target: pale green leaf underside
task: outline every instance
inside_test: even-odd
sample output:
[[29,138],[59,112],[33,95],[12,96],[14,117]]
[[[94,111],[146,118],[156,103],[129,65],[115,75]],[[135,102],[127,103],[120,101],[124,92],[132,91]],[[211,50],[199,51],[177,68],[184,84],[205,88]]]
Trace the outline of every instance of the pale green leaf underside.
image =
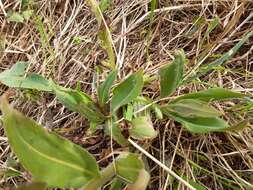
[[115,164],[116,168],[116,173],[118,177],[119,177],[128,183],[134,183],[136,180],[139,174],[140,170],[144,168],[143,162],[139,159],[137,155],[132,153],[128,153],[126,154],[120,155],[120,157],[116,160]]
[[153,127],[152,122],[148,116],[141,116],[134,118],[131,123],[131,128],[129,130],[131,137],[135,138],[140,140],[147,139],[155,138],[157,136],[157,132],[155,131]]
[[25,71],[28,64],[25,62],[17,62],[16,64],[12,66],[12,68],[1,73],[0,74],[0,82],[4,84],[9,87],[17,88],[21,88],[34,89],[44,91],[51,91],[51,89],[48,82],[45,78],[40,75],[33,73],[26,76],[25,75]]

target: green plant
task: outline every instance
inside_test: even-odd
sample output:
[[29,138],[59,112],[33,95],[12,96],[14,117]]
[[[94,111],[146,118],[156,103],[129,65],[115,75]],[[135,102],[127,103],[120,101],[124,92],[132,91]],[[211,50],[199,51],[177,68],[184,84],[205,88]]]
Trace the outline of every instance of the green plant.
[[[48,80],[37,74],[27,74],[25,71],[28,64],[24,62],[18,62],[11,69],[0,73],[0,82],[11,87],[33,89],[43,91],[54,94],[59,101],[67,108],[82,115],[90,121],[90,132],[95,132],[97,125],[102,125],[107,135],[109,135],[122,146],[128,146],[128,141],[121,132],[120,122],[126,122],[129,126],[129,132],[130,138],[141,140],[155,138],[157,133],[152,124],[152,118],[163,119],[167,117],[179,122],[189,131],[194,133],[222,132],[227,131],[238,130],[238,127],[230,127],[226,121],[221,118],[221,113],[209,104],[213,100],[218,101],[231,98],[244,98],[245,95],[221,88],[213,88],[203,91],[183,95],[176,98],[169,98],[169,103],[167,97],[174,93],[181,83],[182,85],[184,66],[186,59],[185,55],[183,51],[177,51],[173,62],[163,67],[159,70],[160,85],[160,96],[155,101],[141,95],[144,86],[149,84],[144,83],[143,71],[140,70],[132,74],[124,80],[116,83],[118,70],[113,70],[104,81],[97,88],[98,101],[93,100],[90,96],[78,89],[65,88],[56,84],[53,80]],[[138,155],[134,153],[123,153],[116,158],[111,164],[104,169],[100,170],[93,156],[83,149],[78,146],[54,133],[48,132],[40,126],[34,121],[26,117],[11,107],[8,103],[6,95],[1,98],[1,109],[3,113],[3,121],[6,134],[9,140],[10,145],[25,168],[32,173],[35,180],[44,182],[51,187],[83,187],[87,189],[95,190],[107,183],[109,181],[113,179],[112,188],[128,184],[129,189],[145,189],[149,180],[149,175],[145,168],[143,163]],[[62,175],[56,175],[60,171]]]

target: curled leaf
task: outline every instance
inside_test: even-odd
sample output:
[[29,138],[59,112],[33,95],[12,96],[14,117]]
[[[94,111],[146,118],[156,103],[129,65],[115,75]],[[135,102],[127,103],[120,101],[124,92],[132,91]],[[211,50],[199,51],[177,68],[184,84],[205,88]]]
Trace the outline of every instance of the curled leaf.
[[121,154],[117,159],[115,162],[116,171],[116,175],[123,180],[128,183],[134,183],[137,179],[141,170],[144,168],[144,164],[143,164],[142,160],[140,160],[136,154],[131,153],[127,153],[125,154]]
[[149,116],[141,116],[133,119],[131,123],[131,128],[129,130],[131,137],[135,138],[136,139],[141,139],[139,140],[154,138],[157,136],[157,132],[154,130],[151,119],[150,120]]

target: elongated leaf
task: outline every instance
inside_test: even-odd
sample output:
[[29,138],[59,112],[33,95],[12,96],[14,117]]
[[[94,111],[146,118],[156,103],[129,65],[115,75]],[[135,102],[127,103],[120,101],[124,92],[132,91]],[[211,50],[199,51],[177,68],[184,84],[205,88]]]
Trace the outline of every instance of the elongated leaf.
[[0,82],[6,85],[7,86],[17,88],[21,88],[34,89],[44,91],[51,91],[51,89],[48,82],[45,78],[40,75],[36,74],[28,74],[25,78],[25,71],[27,67],[27,63],[25,62],[17,62],[16,64],[12,66],[12,68],[1,73],[0,74]]
[[239,41],[234,47],[224,54],[218,59],[210,63],[206,66],[204,66],[200,67],[199,72],[196,74],[192,76],[187,79],[184,80],[183,83],[186,84],[194,80],[195,79],[200,77],[204,75],[214,68],[222,65],[234,56],[237,52],[243,45],[253,34],[253,30],[252,30]]
[[151,119],[147,116],[141,116],[133,119],[131,123],[131,128],[129,130],[131,137],[141,140],[146,139],[155,138],[157,136],[157,132],[154,130]]
[[13,13],[8,14],[7,20],[10,22],[12,22],[23,23],[25,19],[24,18],[21,14],[17,12],[13,12]]
[[185,55],[183,51],[177,51],[175,56],[175,60],[171,63],[167,65],[159,70],[160,82],[160,94],[161,98],[167,97],[173,93],[179,85],[182,80],[183,76],[184,65],[186,61]]
[[233,98],[242,98],[246,96],[246,95],[236,92],[227,89],[221,88],[210,88],[210,89],[194,93],[187,94],[179,97],[172,101],[172,102],[176,102],[183,99],[196,99],[204,101],[217,100],[221,100]]
[[221,115],[216,109],[210,106],[204,102],[199,100],[193,99],[182,99],[175,103],[170,104],[166,105],[163,109],[167,110],[169,112],[173,112],[179,115],[179,116],[191,118],[196,117],[216,117]]
[[91,121],[95,123],[100,123],[104,121],[105,117],[100,111],[92,99],[86,94],[82,92],[68,88],[65,88],[57,85],[52,81],[50,81],[50,84],[58,100],[65,106],[72,111],[77,112]]
[[122,146],[126,146],[128,143],[128,142],[124,136],[122,134],[119,124],[116,123],[111,121],[112,120],[107,120],[106,124],[105,133],[110,136],[112,135],[112,137],[116,142]]
[[106,51],[108,55],[108,59],[104,61],[101,62],[103,65],[108,67],[112,69],[116,68],[115,67],[115,56],[113,47],[112,43],[113,43],[110,36],[111,35],[109,31],[106,28],[103,21],[102,23],[101,21],[100,30],[98,34],[98,37],[100,41],[100,46]]
[[45,183],[37,182],[33,182],[33,183],[22,186],[16,189],[17,190],[46,190],[46,186],[47,187]]
[[98,167],[95,160],[87,151],[67,140],[58,136],[54,133],[49,133],[40,126],[33,120],[26,117],[19,112],[10,107],[5,97],[1,98],[1,109],[3,113],[3,120],[4,128],[10,144],[22,165],[32,174],[35,179],[46,183],[50,186],[63,187],[80,187],[95,177],[99,176]]
[[[90,6],[92,10],[93,13],[95,14],[99,27],[98,37],[100,41],[100,46],[104,49],[105,49],[108,55],[109,59],[105,61],[102,61],[102,64],[110,68],[114,69],[115,67],[115,56],[113,46],[113,44],[110,32],[106,27],[104,22],[102,20],[103,16],[102,13],[107,7],[110,2],[109,0],[104,0],[100,3],[102,4],[98,4],[96,0],[87,0],[87,2]],[[102,10],[100,9],[101,7],[102,9]]]
[[127,104],[134,100],[141,92],[143,87],[143,71],[141,70],[137,72],[128,77],[126,80],[121,83],[114,89],[113,94],[111,105],[111,111],[114,112],[120,107],[123,105]]
[[204,42],[212,31],[219,25],[220,21],[219,17],[215,17],[211,22],[208,27],[205,33],[203,38],[200,43],[200,46],[201,48]]
[[185,181],[189,182],[189,184],[193,186],[196,190],[207,190],[202,184],[194,181],[195,180],[189,179],[187,178],[189,177],[183,176],[182,177]]
[[91,8],[92,11],[95,15],[98,23],[100,26],[102,19],[102,15],[101,15],[99,10],[100,10],[98,2],[95,0],[87,0],[87,2]]
[[139,175],[140,169],[141,171],[144,167],[142,160],[140,160],[136,154],[130,153],[125,153],[127,154],[123,154],[115,161],[116,171],[117,176],[122,179],[128,183],[134,183],[137,179]]
[[99,102],[103,107],[105,103],[109,100],[110,90],[117,76],[117,70],[113,70],[108,76],[104,82],[98,87],[98,96]]
[[[173,118],[175,120],[183,124],[184,127],[189,131],[193,133],[201,133],[216,132],[220,132],[226,130],[230,128],[228,124],[223,120],[217,117],[209,118],[200,117],[192,118],[187,118],[179,116],[176,114],[171,114],[170,112],[169,116]],[[167,115],[168,115],[165,111],[164,113]]]

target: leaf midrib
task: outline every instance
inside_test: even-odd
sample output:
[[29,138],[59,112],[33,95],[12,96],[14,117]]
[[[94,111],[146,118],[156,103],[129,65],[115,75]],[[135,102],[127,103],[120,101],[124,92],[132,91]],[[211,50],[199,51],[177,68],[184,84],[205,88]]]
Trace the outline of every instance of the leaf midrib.
[[64,165],[68,167],[79,171],[87,174],[91,176],[93,176],[95,175],[91,172],[83,168],[78,166],[78,165],[73,164],[57,159],[49,156],[39,151],[34,147],[27,142],[18,132],[17,134],[22,142],[26,145],[29,149],[42,157],[43,157],[56,163]]

